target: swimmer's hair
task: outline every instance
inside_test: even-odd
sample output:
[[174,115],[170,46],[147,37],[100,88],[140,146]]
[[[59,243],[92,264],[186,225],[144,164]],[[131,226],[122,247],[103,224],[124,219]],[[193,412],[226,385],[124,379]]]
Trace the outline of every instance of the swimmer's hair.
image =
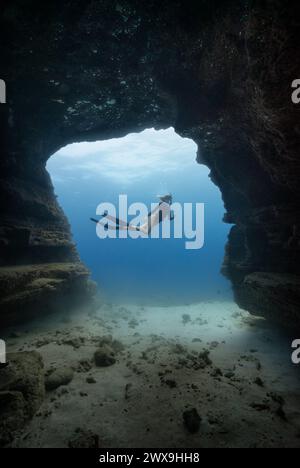
[[162,202],[171,203],[173,198],[171,193],[163,195],[158,195],[158,197]]

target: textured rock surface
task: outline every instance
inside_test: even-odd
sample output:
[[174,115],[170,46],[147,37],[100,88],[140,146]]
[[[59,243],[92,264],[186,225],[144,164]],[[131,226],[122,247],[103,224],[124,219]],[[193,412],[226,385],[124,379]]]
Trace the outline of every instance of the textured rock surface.
[[77,263],[58,263],[0,267],[0,319],[2,324],[11,323],[18,321],[24,321],[29,318],[41,315],[46,313],[54,308],[57,310],[62,307],[66,307],[77,298],[77,300],[84,298],[89,291],[93,293],[93,285],[89,278],[89,271],[79,262]]
[[32,417],[40,406],[45,396],[45,391],[43,362],[41,356],[36,352],[25,352],[23,353],[17,353],[8,355],[9,367],[1,371],[0,390],[0,446],[4,445],[10,442],[14,431],[22,427],[27,420]]
[[80,428],[78,428],[73,438],[69,440],[68,447],[71,448],[77,448],[75,449],[84,448],[100,448],[99,440],[99,436],[90,431],[84,430]]
[[102,345],[104,346],[98,348],[94,354],[94,358],[96,366],[101,367],[107,367],[112,365],[116,363],[115,354],[112,348],[108,345]]
[[266,317],[277,321],[279,316],[286,324],[290,323],[292,327],[299,319],[300,287],[300,280],[299,276],[267,273],[254,273],[247,276],[237,293],[238,299],[250,312],[257,313],[257,303],[261,307]]
[[61,368],[52,370],[46,377],[45,382],[45,387],[47,391],[51,391],[54,390],[63,385],[68,385],[72,380],[74,376],[74,372],[71,368],[65,367]]
[[[102,139],[119,136],[148,127],[163,128],[173,126],[180,135],[193,139],[199,145],[198,160],[210,167],[212,180],[221,188],[227,212],[225,220],[235,225],[231,233],[224,264],[224,272],[231,279],[239,304],[258,314],[265,313],[245,276],[257,272],[299,275],[299,178],[300,168],[298,154],[300,135],[299,108],[291,103],[291,83],[298,75],[298,29],[299,7],[296,2],[268,1],[190,1],[84,0],[43,4],[34,0],[15,0],[3,5],[0,15],[0,31],[1,45],[1,77],[7,81],[8,104],[0,106],[0,134],[2,145],[0,192],[1,207],[0,260],[2,265],[33,264],[46,262],[78,262],[67,221],[55,199],[51,182],[45,168],[46,161],[59,147],[75,141]],[[298,320],[293,308],[289,312],[284,287],[277,296],[274,317],[277,321]]]

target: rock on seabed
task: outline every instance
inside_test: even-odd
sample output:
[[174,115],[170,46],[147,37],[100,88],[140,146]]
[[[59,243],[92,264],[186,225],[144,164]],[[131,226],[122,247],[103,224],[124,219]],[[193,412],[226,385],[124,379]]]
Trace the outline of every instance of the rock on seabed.
[[8,367],[1,371],[0,377],[0,445],[2,446],[9,443],[12,440],[14,431],[21,428],[27,420],[31,418],[39,408],[43,401],[45,396],[44,367],[42,358],[39,353],[33,351],[13,354],[8,354],[7,358],[9,363]]

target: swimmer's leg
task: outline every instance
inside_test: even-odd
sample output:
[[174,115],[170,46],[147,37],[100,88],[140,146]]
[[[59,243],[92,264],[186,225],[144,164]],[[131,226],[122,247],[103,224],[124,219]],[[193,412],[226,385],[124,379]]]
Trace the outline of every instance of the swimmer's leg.
[[117,226],[119,225],[113,226],[107,224],[109,223],[103,224],[100,222],[99,223],[102,227],[103,225],[104,230],[110,230],[117,231],[122,230],[127,231],[128,229],[128,227],[126,226]]
[[107,214],[102,216],[106,217],[104,218],[113,222],[117,225],[128,227],[129,225],[130,224],[116,217],[111,216]]
[[[96,223],[96,224],[100,222],[101,221],[91,217],[90,220]],[[107,215],[101,215],[103,217]]]
[[113,230],[120,231],[118,230],[129,231],[133,231],[137,232],[141,231],[140,227],[135,225],[129,225],[129,224],[125,226],[118,226],[120,225],[112,226],[107,224],[103,225],[101,222],[100,224],[104,226],[104,229],[107,230]]
[[[108,215],[108,212],[104,212],[104,214],[100,216],[103,216],[101,217],[113,222],[117,225],[123,226],[128,228],[129,224],[124,221],[118,218]],[[97,220],[94,218],[90,218],[90,220],[96,223],[97,223],[101,220]]]
[[150,235],[152,228],[152,227],[151,223],[147,222],[146,223],[140,226],[138,230],[142,232],[144,233],[142,234]]
[[[97,220],[93,218],[90,218],[90,220],[98,224],[98,223],[102,225],[103,226],[105,230],[113,230],[136,231],[142,231],[143,233],[143,229],[141,229],[141,227],[135,225],[131,225],[128,223],[124,223],[124,225],[120,224],[119,226],[118,224],[115,226],[108,225],[108,223],[104,224],[101,223],[100,220]],[[116,218],[115,218],[113,219],[118,219]]]

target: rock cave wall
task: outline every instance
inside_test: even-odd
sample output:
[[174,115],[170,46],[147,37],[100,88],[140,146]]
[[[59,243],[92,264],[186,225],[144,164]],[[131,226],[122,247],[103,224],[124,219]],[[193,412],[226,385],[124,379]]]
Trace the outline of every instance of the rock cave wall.
[[220,187],[226,209],[225,222],[234,224],[226,249],[223,271],[231,281],[238,304],[252,313],[265,316],[285,325],[300,324],[299,230],[299,167],[298,152],[300,135],[299,108],[291,102],[291,82],[299,76],[298,42],[299,8],[294,2],[275,1],[179,0],[166,1],[110,0],[79,0],[40,2],[33,0],[15,0],[4,3],[0,13],[1,59],[0,76],[7,84],[7,105],[0,104],[0,132],[2,147],[0,181],[0,262],[1,324],[28,318],[28,314],[40,314],[54,307],[64,298],[91,296],[92,289],[87,270],[81,263],[72,240],[69,224],[56,200],[50,178],[45,168],[47,159],[58,149],[69,143],[107,139],[152,127],[159,129],[173,126],[179,135],[193,139],[198,145],[198,161],[210,167],[212,181]]

